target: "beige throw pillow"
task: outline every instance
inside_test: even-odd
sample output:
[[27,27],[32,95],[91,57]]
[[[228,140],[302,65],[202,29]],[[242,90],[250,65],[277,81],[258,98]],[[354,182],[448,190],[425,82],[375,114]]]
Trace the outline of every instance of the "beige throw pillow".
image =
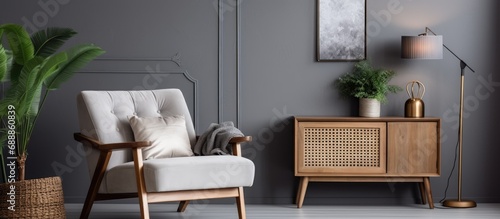
[[175,157],[191,156],[193,155],[187,131],[184,116],[155,117],[145,117],[131,116],[129,120],[136,141],[151,141],[152,145],[142,149],[143,157],[145,160],[149,159],[153,159]]

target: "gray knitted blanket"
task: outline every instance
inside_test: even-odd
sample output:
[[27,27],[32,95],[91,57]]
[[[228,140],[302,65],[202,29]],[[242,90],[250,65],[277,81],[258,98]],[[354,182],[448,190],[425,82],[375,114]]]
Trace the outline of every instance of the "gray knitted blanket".
[[240,137],[244,136],[240,130],[234,126],[233,122],[227,121],[220,124],[214,123],[210,124],[206,131],[200,136],[195,145],[193,151],[197,155],[225,155],[231,153],[231,147],[227,147],[229,142],[233,137]]

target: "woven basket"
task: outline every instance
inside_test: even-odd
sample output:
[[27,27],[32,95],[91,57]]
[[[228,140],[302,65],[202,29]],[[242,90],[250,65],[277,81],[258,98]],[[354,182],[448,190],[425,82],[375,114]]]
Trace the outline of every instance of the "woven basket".
[[[64,201],[62,187],[62,183],[60,177],[49,177],[45,178],[20,181],[9,184],[0,184],[0,218],[19,219],[23,218],[44,219],[65,219],[66,217],[64,205]],[[15,198],[15,211],[9,210],[10,203],[7,201],[12,199],[10,198]],[[15,196],[8,195],[11,191],[11,185],[15,185]]]

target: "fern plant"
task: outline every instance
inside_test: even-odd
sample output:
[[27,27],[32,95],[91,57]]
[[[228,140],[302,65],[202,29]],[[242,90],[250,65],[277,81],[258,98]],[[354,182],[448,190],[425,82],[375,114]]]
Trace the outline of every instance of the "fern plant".
[[389,81],[395,76],[396,72],[391,70],[377,69],[373,68],[368,61],[364,60],[355,64],[353,71],[345,74],[340,77],[335,81],[335,85],[343,96],[349,96],[359,98],[367,98],[376,99],[383,103],[387,101],[386,95],[389,93],[396,93],[402,90],[402,88],[396,85],[388,85]]
[[[8,88],[3,98],[0,102],[0,117],[5,123],[5,118],[12,118],[14,114],[15,130],[15,138],[16,152],[7,156],[17,156],[18,170],[18,180],[25,180],[25,164],[29,142],[37,120],[49,92],[59,88],[61,84],[71,78],[76,71],[104,52],[101,48],[91,44],[78,45],[61,52],[56,51],[69,39],[77,33],[73,29],[67,28],[49,28],[37,32],[30,36],[22,26],[15,24],[0,25],[0,77],[1,81],[9,80]],[[8,130],[3,129],[0,138],[0,155],[3,168],[4,166],[3,145],[9,134]],[[7,39],[9,50],[2,45],[4,33]],[[6,175],[2,168],[4,182],[8,181]]]

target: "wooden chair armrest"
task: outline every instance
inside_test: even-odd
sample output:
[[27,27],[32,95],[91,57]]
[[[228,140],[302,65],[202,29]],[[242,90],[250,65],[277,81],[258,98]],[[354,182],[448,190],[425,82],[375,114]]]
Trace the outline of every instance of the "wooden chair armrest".
[[74,139],[80,142],[84,141],[90,143],[93,148],[103,151],[106,151],[118,149],[124,149],[131,148],[129,149],[146,147],[151,145],[151,141],[139,142],[128,142],[116,143],[104,144],[100,142],[99,141],[87,136],[80,133],[75,133],[74,135]]
[[232,151],[233,155],[238,156],[242,156],[241,143],[249,142],[253,139],[252,138],[251,136],[246,136],[242,137],[235,137],[231,138],[229,144],[232,144]]
[[232,139],[228,142],[231,144],[235,144],[248,142],[252,141],[252,136],[246,136],[242,137],[236,137],[230,138]]

